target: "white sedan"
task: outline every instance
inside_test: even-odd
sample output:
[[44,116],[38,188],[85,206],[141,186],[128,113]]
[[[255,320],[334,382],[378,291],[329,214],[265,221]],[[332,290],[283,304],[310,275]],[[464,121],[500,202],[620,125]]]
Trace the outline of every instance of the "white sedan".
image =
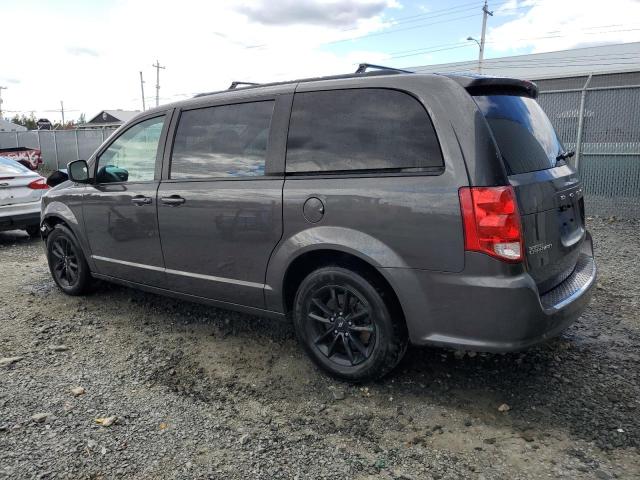
[[44,177],[35,172],[30,170],[14,160],[4,157],[0,157],[0,231],[19,229],[25,229],[30,236],[38,236],[40,231],[40,199],[44,191],[49,188]]

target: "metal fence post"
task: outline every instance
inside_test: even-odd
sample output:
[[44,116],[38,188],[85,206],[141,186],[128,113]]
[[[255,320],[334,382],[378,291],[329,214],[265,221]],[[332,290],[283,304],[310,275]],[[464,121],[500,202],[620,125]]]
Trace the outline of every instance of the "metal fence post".
[[56,163],[56,169],[59,169],[59,160],[58,156],[57,139],[56,131],[54,130],[52,130],[54,143],[54,148]]
[[76,159],[80,159],[79,150],[78,133],[78,129],[75,129],[75,134],[76,152]]
[[15,141],[16,147],[17,147],[21,146],[19,144],[19,139],[18,132],[16,131],[14,132],[15,136]]
[[578,130],[577,130],[575,163],[574,167],[579,174],[579,165],[581,157],[582,138],[583,134],[584,120],[584,111],[587,89],[591,81],[593,74],[589,74],[589,75],[581,91],[580,103],[579,107],[578,120]]

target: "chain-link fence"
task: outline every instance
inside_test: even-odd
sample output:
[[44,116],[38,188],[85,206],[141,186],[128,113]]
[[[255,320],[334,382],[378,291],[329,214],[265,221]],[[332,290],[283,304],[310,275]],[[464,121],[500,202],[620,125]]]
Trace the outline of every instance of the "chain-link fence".
[[110,127],[102,129],[51,130],[36,130],[20,132],[0,132],[0,148],[25,147],[37,149],[41,151],[44,165],[49,169],[65,168],[68,162],[79,159],[88,159],[102,142],[110,136],[116,128]]
[[536,81],[540,90],[539,102],[553,123],[567,149],[573,149],[577,152],[573,160],[580,174],[585,189],[587,214],[625,218],[640,218],[640,71],[631,73],[596,75]]

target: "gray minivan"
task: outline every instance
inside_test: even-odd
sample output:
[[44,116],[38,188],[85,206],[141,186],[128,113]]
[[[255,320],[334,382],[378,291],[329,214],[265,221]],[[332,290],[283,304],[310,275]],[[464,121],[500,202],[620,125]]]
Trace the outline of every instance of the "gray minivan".
[[62,291],[75,296],[87,291],[92,277],[215,306],[290,320],[303,347],[319,366],[342,379],[361,381],[385,375],[400,361],[409,343],[498,352],[525,348],[555,336],[577,319],[587,305],[596,274],[591,238],[585,227],[583,191],[577,175],[547,116],[536,102],[537,86],[522,80],[461,75],[418,74],[383,68],[377,71],[239,88],[207,94],[142,113],[119,129],[88,159],[69,163],[69,178],[43,196],[41,229],[53,278]]

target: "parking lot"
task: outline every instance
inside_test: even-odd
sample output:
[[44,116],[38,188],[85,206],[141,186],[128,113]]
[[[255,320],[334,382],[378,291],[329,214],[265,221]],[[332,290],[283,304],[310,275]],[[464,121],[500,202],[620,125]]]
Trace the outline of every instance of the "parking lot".
[[382,381],[358,386],[334,381],[316,370],[297,345],[290,325],[102,284],[89,297],[71,298],[59,293],[50,277],[41,244],[20,232],[0,233],[0,421],[0,478],[368,478],[423,479],[640,478],[640,244],[638,233],[639,222],[590,219],[601,274],[592,304],[582,319],[559,338],[526,352],[503,355],[479,354],[432,349],[411,349],[397,370]]

